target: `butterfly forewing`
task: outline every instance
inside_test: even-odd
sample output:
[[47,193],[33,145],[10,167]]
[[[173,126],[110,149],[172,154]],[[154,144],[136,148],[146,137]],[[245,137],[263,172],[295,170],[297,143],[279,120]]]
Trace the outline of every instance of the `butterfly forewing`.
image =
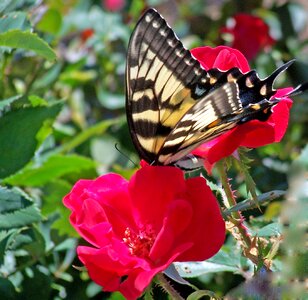
[[132,35],[129,46],[127,59],[126,78],[127,100],[127,115],[132,137],[139,153],[141,157],[150,162],[155,161],[158,153],[174,126],[191,107],[201,95],[195,94],[196,84],[202,82],[206,82],[206,71],[201,67],[199,62],[193,58],[190,52],[186,50],[162,17],[154,10],[149,10],[139,21]]

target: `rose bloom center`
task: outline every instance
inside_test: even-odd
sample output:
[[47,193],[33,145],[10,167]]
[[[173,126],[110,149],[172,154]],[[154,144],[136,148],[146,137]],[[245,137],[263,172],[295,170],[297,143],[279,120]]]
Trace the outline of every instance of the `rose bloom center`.
[[154,243],[156,236],[156,235],[150,226],[147,226],[138,230],[140,231],[137,233],[133,230],[131,228],[127,227],[124,233],[123,241],[129,248],[130,253],[133,255],[144,258],[148,257],[152,246]]

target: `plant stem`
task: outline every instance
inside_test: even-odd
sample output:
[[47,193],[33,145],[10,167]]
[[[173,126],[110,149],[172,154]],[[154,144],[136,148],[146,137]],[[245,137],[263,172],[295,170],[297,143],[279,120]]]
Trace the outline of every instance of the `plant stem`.
[[8,53],[3,53],[2,61],[1,63],[0,70],[1,68],[0,75],[0,88],[1,86],[0,95],[1,99],[7,98],[6,97],[6,88],[8,84],[8,74],[6,74],[6,69],[9,63],[9,57]]
[[36,67],[32,73],[30,77],[29,81],[26,87],[24,94],[27,95],[29,94],[33,85],[35,81],[39,75],[43,66],[44,62],[43,60],[40,60]]
[[170,283],[166,278],[163,273],[158,273],[156,276],[158,283],[163,289],[165,291],[171,296],[171,299],[176,300],[183,300],[185,299],[181,297],[178,292],[174,289]]
[[[228,179],[224,164],[224,160],[220,160],[217,164],[217,168],[219,173],[223,188],[225,192],[226,196],[226,201],[225,205],[227,209],[234,206],[238,204],[237,203]],[[250,248],[252,244],[252,242],[246,228],[243,223],[243,218],[240,212],[238,211],[233,211],[229,220],[236,226],[240,234],[245,245],[245,247]]]

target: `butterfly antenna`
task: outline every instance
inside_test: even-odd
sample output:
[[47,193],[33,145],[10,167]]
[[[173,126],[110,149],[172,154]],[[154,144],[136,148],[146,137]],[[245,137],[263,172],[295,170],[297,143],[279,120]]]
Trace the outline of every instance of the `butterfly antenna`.
[[137,168],[138,166],[130,157],[121,150],[120,149],[117,142],[116,144],[115,142],[115,147],[118,152],[120,153],[126,158]]

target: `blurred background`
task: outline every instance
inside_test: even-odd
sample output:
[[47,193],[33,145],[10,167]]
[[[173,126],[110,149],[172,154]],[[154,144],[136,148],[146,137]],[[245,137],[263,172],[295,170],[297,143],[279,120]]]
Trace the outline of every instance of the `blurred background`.
[[[130,139],[125,114],[125,95],[124,84],[126,51],[130,35],[138,19],[147,8],[154,7],[163,15],[186,47],[227,45],[239,49],[263,78],[268,75],[284,62],[296,58],[295,62],[275,83],[275,88],[293,86],[308,80],[308,1],[291,1],[257,0],[247,1],[225,0],[168,1],[158,0],[113,0],[91,1],[81,0],[51,1],[17,0],[0,3],[0,133],[0,294],[6,299],[123,299],[119,293],[105,293],[90,280],[85,270],[73,268],[81,266],[75,254],[76,245],[83,243],[68,222],[69,212],[62,204],[62,198],[79,178],[94,178],[107,172],[116,172],[129,179],[140,161]],[[286,197],[278,199],[260,209],[250,210],[245,216],[250,230],[264,240],[264,255],[271,261],[272,269],[278,276],[258,275],[257,283],[251,279],[257,267],[241,254],[241,245],[230,235],[219,255],[211,259],[211,265],[204,265],[202,271],[192,268],[189,280],[201,289],[210,290],[227,299],[276,299],[283,292],[291,299],[303,297],[304,281],[307,275],[308,256],[305,250],[304,233],[305,211],[307,207],[308,149],[308,94],[294,97],[288,130],[282,142],[247,152],[250,173],[256,184],[258,194],[279,189],[286,192]],[[13,30],[35,33],[55,51],[57,60],[47,59],[26,44],[14,46],[4,44],[1,35]],[[245,180],[234,166],[228,171],[239,201],[247,198]],[[185,298],[193,291],[176,284]],[[220,184],[215,170],[209,180],[215,184]],[[254,290],[260,298],[249,298],[246,290]],[[158,288],[155,293],[157,299],[168,299]],[[274,283],[280,283],[282,288],[277,288]]]

